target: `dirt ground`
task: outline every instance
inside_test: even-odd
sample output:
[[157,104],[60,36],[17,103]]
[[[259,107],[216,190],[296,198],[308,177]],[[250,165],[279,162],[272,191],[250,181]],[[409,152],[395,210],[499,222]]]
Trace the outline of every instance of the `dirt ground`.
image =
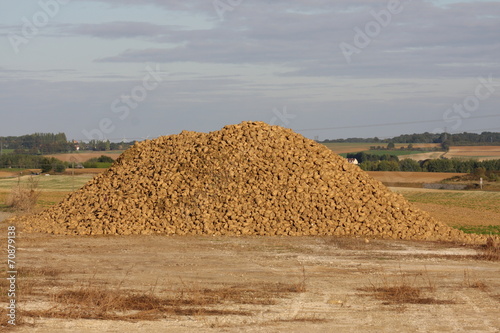
[[[108,237],[74,237],[19,233],[17,237],[19,275],[21,315],[24,322],[15,332],[341,332],[497,332],[500,325],[498,310],[500,303],[500,264],[478,257],[479,249],[458,244],[317,237],[174,237],[152,236]],[[75,305],[73,296],[79,291],[97,290],[102,292],[154,296],[158,300],[171,300],[162,307],[139,312],[142,319],[112,320],[103,312],[93,313],[81,299]],[[108,312],[98,300],[92,298],[92,306]],[[6,233],[6,224],[2,223],[1,231]],[[118,317],[127,313],[112,313]],[[102,319],[83,319],[97,317]]]

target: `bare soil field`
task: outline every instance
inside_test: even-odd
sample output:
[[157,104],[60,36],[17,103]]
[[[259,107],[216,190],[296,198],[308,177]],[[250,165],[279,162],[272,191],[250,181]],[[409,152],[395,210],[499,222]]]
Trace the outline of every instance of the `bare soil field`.
[[2,178],[13,177],[17,175],[17,172],[1,171],[0,172],[0,178]]
[[[111,237],[73,237],[18,233],[18,327],[16,332],[310,332],[498,332],[500,296],[500,267],[497,262],[484,260],[480,249],[448,243],[370,240],[326,237],[181,237],[143,236]],[[2,290],[7,281],[2,278]],[[0,231],[6,232],[4,223]]]
[[391,182],[412,183],[425,183],[438,182],[451,177],[455,176],[459,176],[466,175],[463,173],[451,173],[417,172],[403,172],[381,171],[366,171],[370,176],[382,182],[386,182],[387,183]]
[[444,156],[448,158],[477,158],[480,160],[496,159],[500,159],[500,146],[453,146]]

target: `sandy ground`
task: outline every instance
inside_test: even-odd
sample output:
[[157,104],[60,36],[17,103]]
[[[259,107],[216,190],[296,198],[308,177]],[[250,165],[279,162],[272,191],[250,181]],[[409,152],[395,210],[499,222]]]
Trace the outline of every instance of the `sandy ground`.
[[[39,234],[26,234],[18,232],[18,267],[61,272],[56,278],[44,276],[36,278],[41,287],[35,287],[29,296],[21,296],[20,303],[24,310],[47,309],[58,304],[50,297],[61,290],[73,290],[90,285],[109,290],[134,291],[138,293],[150,293],[153,289],[155,295],[161,297],[173,292],[187,294],[191,291],[251,289],[255,293],[266,293],[266,286],[281,284],[304,285],[302,290],[273,296],[272,302],[225,302],[213,308],[219,311],[245,311],[245,315],[238,314],[166,315],[157,320],[126,321],[114,320],[38,318],[25,318],[26,323],[15,331],[44,333],[63,332],[359,332],[497,332],[500,325],[498,310],[500,303],[500,265],[496,262],[480,260],[476,257],[478,249],[463,246],[459,244],[337,238],[331,237],[175,237],[153,236],[107,237],[74,237]],[[420,301],[396,302],[373,292],[373,288],[399,288],[405,286],[421,291]],[[2,223],[1,231],[5,232],[6,224]]]

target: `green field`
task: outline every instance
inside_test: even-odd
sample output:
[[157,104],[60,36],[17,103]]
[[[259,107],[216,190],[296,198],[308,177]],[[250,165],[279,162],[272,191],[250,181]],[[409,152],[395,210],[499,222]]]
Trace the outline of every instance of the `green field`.
[[337,153],[356,152],[367,150],[372,146],[381,145],[377,143],[320,143]]
[[385,155],[385,154],[398,156],[409,155],[419,154],[431,152],[432,151],[416,151],[398,150],[368,150],[363,152],[374,155]]
[[26,170],[25,168],[0,168],[0,171],[9,172],[18,172]]
[[[361,151],[368,154],[377,155],[377,156],[386,155],[393,155],[398,157],[402,156],[419,154],[431,152],[429,151],[415,151],[395,150],[364,150],[366,151]],[[350,153],[340,153],[339,155],[347,158],[347,154],[352,154]],[[360,153],[358,152],[352,152],[355,153]]]
[[2,149],[2,154],[10,154],[14,152],[14,149],[4,149],[6,148]]
[[80,188],[96,175],[83,174],[81,175],[70,176],[64,175],[56,175],[46,176],[42,175],[36,176],[26,176],[4,179],[0,179],[0,190],[9,191],[16,186],[29,186],[31,178],[38,183],[38,189],[44,191],[70,191]]
[[451,207],[456,207],[460,208],[462,207],[479,210],[485,210],[500,213],[500,192],[473,191],[405,191],[401,193],[409,202],[428,203]]
[[392,150],[370,150],[370,146],[384,146],[387,144],[381,143],[321,143],[325,146],[341,156],[346,157],[347,153],[356,153],[363,152],[375,155],[382,155],[387,154],[391,155],[400,156],[418,154],[427,153],[432,151],[429,150],[416,151],[404,150],[400,150],[397,148],[403,147],[407,147],[409,144],[395,144],[396,149]]
[[496,225],[490,225],[486,226],[460,226],[456,228],[463,231],[463,232],[472,234],[472,233],[476,234],[495,235],[500,235],[500,226]]

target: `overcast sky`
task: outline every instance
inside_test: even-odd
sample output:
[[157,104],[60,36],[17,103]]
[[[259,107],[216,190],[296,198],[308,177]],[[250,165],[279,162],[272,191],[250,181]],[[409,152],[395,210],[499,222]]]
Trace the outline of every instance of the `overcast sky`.
[[0,136],[19,135],[37,132],[65,132],[69,139],[107,138],[113,140],[151,138],[187,130],[208,132],[246,120],[256,120],[291,128],[310,138],[387,137],[405,133],[428,132],[500,131],[500,1],[484,1],[272,0],[25,0],[21,1],[2,1],[0,7]]

